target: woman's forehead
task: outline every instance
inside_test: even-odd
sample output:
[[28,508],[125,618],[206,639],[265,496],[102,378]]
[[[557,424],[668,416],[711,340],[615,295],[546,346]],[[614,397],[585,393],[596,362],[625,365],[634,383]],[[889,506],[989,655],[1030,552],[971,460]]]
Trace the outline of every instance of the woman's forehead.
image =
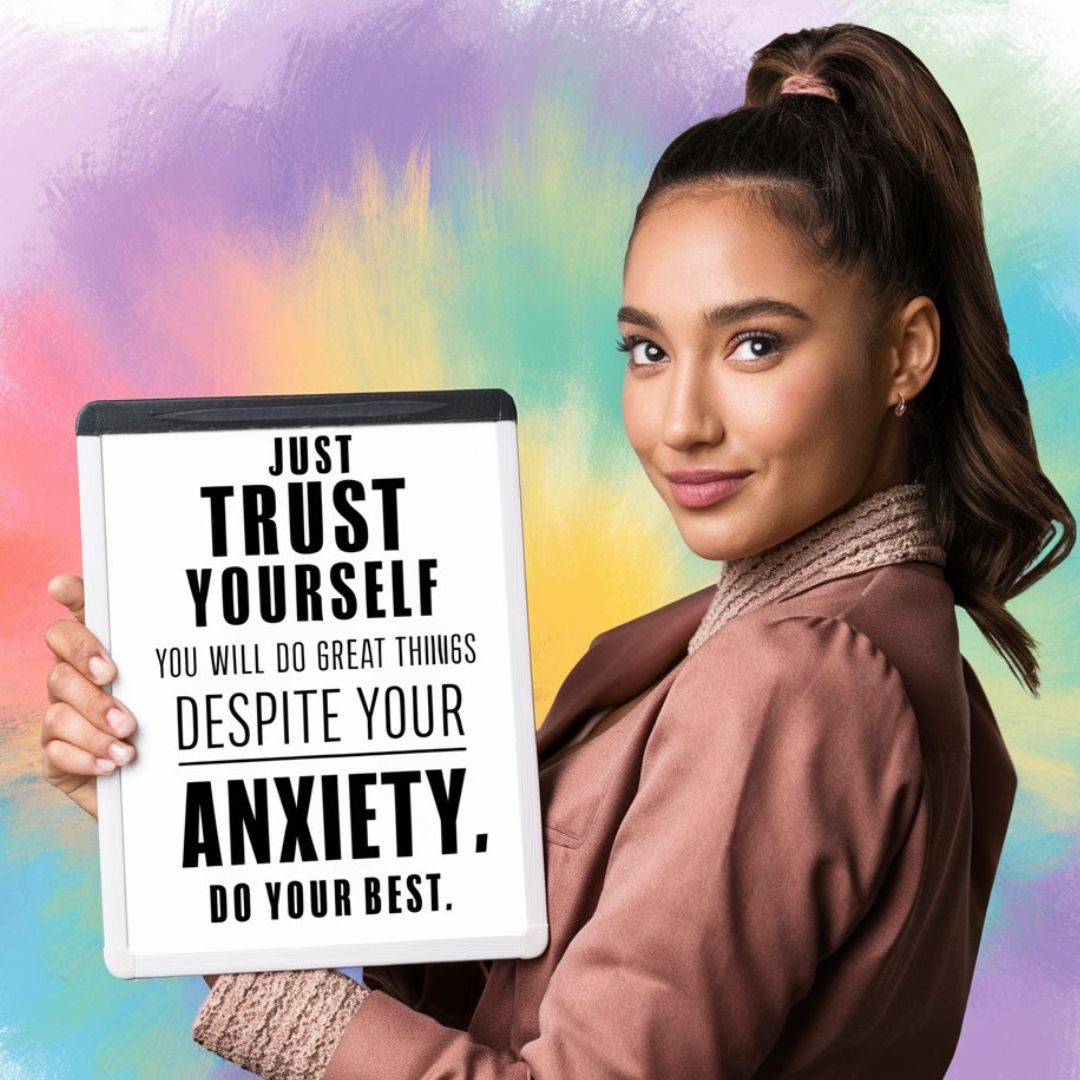
[[854,273],[840,270],[826,271],[809,259],[788,228],[766,210],[716,196],[686,196],[657,207],[641,220],[632,240],[624,267],[622,306],[642,310],[699,308],[703,311],[757,297],[775,297],[802,309],[862,303],[862,291]]

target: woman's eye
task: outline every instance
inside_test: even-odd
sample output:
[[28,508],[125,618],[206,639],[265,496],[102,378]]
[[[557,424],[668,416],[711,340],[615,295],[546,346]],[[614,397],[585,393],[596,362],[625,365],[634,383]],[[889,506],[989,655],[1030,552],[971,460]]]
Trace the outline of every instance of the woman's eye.
[[783,343],[776,335],[757,332],[748,332],[735,339],[738,344],[732,355],[735,359],[742,361],[750,361],[767,359],[775,352],[780,351]]
[[[785,343],[778,335],[768,332],[748,331],[735,337],[736,347],[730,356],[740,362],[752,362],[766,359],[783,350]],[[656,366],[666,357],[666,353],[653,341],[639,336],[621,337],[617,342],[617,349],[630,353],[630,362],[634,367]]]
[[656,363],[666,356],[662,349],[649,339],[635,336],[621,338],[617,343],[617,348],[621,351],[630,353],[631,363],[635,366],[656,366]]

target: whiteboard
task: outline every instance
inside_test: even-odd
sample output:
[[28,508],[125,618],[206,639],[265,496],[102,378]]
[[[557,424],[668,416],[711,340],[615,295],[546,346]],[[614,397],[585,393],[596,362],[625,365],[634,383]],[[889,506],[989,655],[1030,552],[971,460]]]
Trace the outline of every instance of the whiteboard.
[[138,718],[135,761],[97,779],[105,965],[118,978],[537,956],[547,947],[548,933],[527,614],[515,405],[505,390],[470,390],[100,401],[85,404],[76,422],[87,624],[118,663],[112,691]]

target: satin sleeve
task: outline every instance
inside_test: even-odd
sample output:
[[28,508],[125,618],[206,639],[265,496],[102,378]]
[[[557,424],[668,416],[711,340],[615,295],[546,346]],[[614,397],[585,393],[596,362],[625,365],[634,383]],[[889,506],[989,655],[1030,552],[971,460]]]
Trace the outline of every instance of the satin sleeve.
[[539,1035],[514,1054],[495,1049],[375,989],[344,1027],[325,1073],[326,1080],[417,1080],[451,1076],[468,1080],[556,1080],[706,1076],[720,1080],[750,1077],[778,1038],[789,1009],[809,992],[817,963],[834,952],[867,914],[912,824],[924,786],[917,724],[900,674],[870,639],[841,618],[790,616],[746,625],[734,619],[696,650],[673,681],[645,748],[638,789],[615,836],[596,911],[571,941],[550,979],[539,1008]]

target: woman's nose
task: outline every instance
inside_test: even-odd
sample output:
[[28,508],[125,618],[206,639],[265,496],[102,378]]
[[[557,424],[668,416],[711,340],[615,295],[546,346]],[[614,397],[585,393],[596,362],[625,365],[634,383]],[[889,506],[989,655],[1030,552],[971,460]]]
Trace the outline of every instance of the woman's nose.
[[665,406],[662,436],[664,442],[672,448],[682,450],[698,443],[715,443],[722,438],[723,430],[718,403],[709,385],[707,369],[703,364],[674,365],[667,383],[668,396]]

